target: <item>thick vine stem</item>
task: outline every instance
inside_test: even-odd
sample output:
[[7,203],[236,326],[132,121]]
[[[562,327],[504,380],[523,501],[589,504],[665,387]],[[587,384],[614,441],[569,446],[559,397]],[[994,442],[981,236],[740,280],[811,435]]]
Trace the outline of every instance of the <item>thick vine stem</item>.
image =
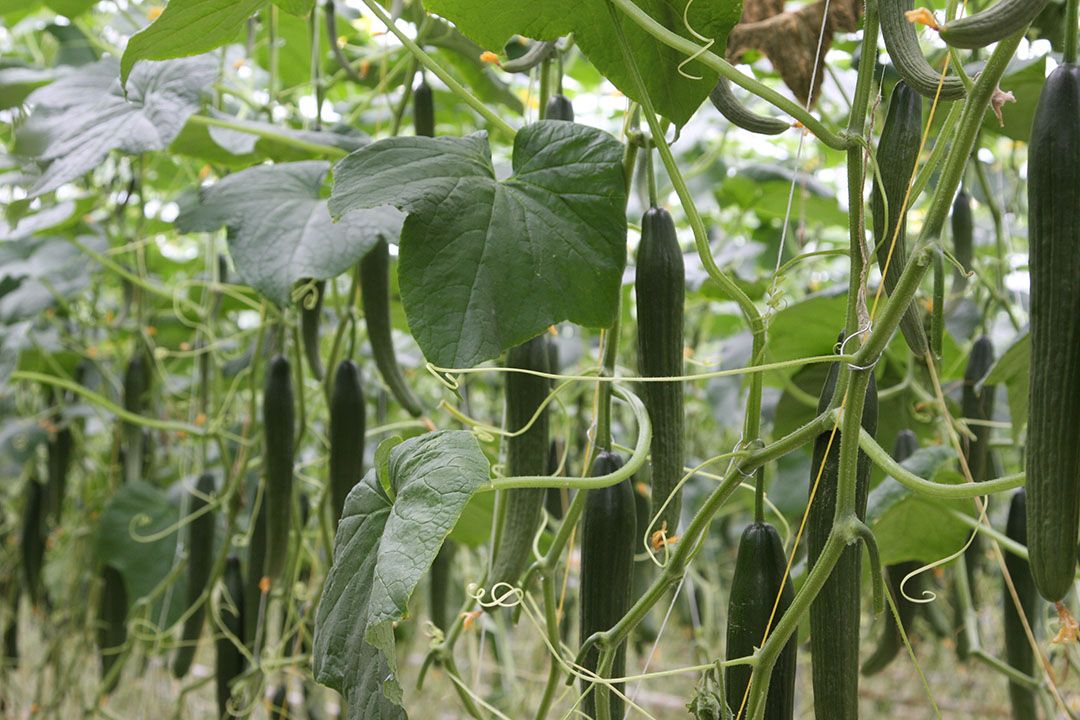
[[865,545],[870,563],[871,583],[872,587],[874,614],[880,614],[885,610],[884,581],[880,554],[873,531],[862,521],[853,522],[854,533]]
[[688,56],[694,56],[696,60],[727,79],[766,101],[795,119],[829,147],[841,150],[848,148],[851,142],[844,134],[831,129],[803,107],[760,82],[745,75],[718,55],[709,51],[702,52],[702,48],[696,43],[670,30],[655,20],[631,0],[608,0],[643,30],[664,44]]

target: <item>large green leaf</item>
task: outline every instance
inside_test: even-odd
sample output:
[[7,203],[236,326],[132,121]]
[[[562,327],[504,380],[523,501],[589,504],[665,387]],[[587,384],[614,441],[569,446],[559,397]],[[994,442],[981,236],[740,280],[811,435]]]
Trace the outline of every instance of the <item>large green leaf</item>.
[[141,60],[164,60],[192,56],[207,52],[227,43],[237,37],[245,21],[265,4],[265,0],[169,0],[162,14],[150,25],[131,37],[122,56],[121,79],[125,82],[134,65]]
[[229,228],[229,248],[239,274],[244,281],[278,304],[287,304],[293,283],[302,278],[327,279],[335,277],[356,264],[381,238],[394,239],[400,233],[401,214],[389,207],[380,207],[352,214],[341,223],[332,222],[325,200],[320,197],[330,163],[319,161],[302,162],[257,166],[231,175],[201,191],[199,205],[184,212],[177,219],[177,227],[184,232],[211,232],[226,224]]
[[[383,479],[372,468],[348,496],[335,538],[334,556],[316,615],[313,655],[316,680],[340,691],[349,703],[349,718],[391,720],[405,718],[394,653],[393,624],[404,617],[408,601],[471,497],[489,478],[490,466],[472,434],[462,431],[439,431],[405,441],[392,449]],[[392,501],[383,489],[385,482],[394,494]]]
[[[95,550],[98,561],[117,570],[123,578],[130,606],[156,589],[171,571],[175,560],[178,534],[175,530],[158,537],[166,529],[175,528],[180,516],[178,506],[172,503],[164,492],[146,483],[138,482],[124,485],[118,490],[101,516],[97,527]],[[163,605],[164,596],[156,598],[149,619],[163,628],[173,624],[185,610],[184,603],[177,601],[185,597],[185,577],[182,572],[173,582],[170,595],[176,601]]]
[[136,154],[165,148],[181,130],[190,115],[197,111],[201,90],[212,82],[216,74],[217,62],[210,56],[141,65],[128,82],[126,99],[117,78],[118,65],[114,59],[106,59],[84,67],[32,93],[27,100],[35,108],[29,123],[19,133],[32,136],[30,144],[38,147],[37,160],[47,166],[32,190],[33,196],[49,192],[93,169],[113,150]]
[[[623,93],[636,100],[641,100],[631,71],[624,59],[606,0],[427,0],[427,9],[453,21],[461,31],[487,49],[498,50],[515,34],[540,40],[553,40],[570,33],[592,63]],[[657,111],[681,126],[686,123],[715,85],[718,75],[695,61],[684,64],[688,57],[660,43],[622,14],[617,13],[629,45]],[[701,45],[707,45],[688,30],[712,40],[711,51],[721,51],[731,28],[739,21],[742,8],[741,0],[714,0],[707,2],[688,0],[638,0],[637,5],[665,27]]]
[[[945,557],[959,549],[964,543],[969,531],[968,526],[952,516],[951,511],[971,512],[971,501],[947,500],[919,495],[905,487],[892,477],[887,477],[869,495],[866,521],[875,534],[883,563],[889,565],[910,561],[931,562]],[[920,449],[902,463],[903,467],[922,477],[930,478],[938,482],[956,482],[960,475],[946,470],[955,453],[944,445]]]
[[565,319],[591,327],[610,327],[617,309],[618,291],[626,257],[625,189],[621,145],[608,134],[585,126],[558,121],[539,121],[521,130],[515,137],[512,178],[496,180],[486,133],[460,138],[401,137],[384,140],[355,152],[337,165],[329,209],[338,218],[354,210],[391,204],[409,214],[402,231],[399,269],[402,298],[412,333],[428,359],[445,367],[473,366]]

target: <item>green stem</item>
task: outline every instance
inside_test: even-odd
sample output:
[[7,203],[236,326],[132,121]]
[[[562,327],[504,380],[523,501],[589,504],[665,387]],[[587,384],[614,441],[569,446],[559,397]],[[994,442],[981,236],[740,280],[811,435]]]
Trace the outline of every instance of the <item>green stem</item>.
[[560,646],[559,623],[557,611],[558,605],[554,576],[550,573],[545,573],[541,581],[545,614],[545,626],[548,643],[551,647],[553,654],[550,661],[549,673],[541,699],[533,720],[545,720],[559,685],[561,674],[561,666],[557,655]]
[[[610,450],[612,441],[611,432],[611,394],[613,383],[602,383],[597,385],[598,400],[595,445],[602,450]],[[615,319],[604,335],[604,341],[602,362],[600,372],[600,377],[614,377],[619,341],[621,302],[616,307]]]
[[450,75],[441,64],[429,55],[397,27],[395,22],[375,0],[363,0],[365,4],[378,20],[384,24],[427,70],[437,77],[456,95],[494,126],[512,138],[516,130]]
[[1077,60],[1078,10],[1078,0],[1067,0],[1064,33],[1064,62],[1068,64],[1075,64]]
[[655,20],[631,0],[607,0],[612,3],[644,31],[666,45],[688,56],[693,56],[702,64],[796,119],[829,147],[842,150],[849,146],[849,139],[830,129],[821,121],[797,103],[756,80],[745,75],[716,54],[709,51],[702,52],[698,44],[670,30]]
[[548,102],[552,94],[551,81],[551,59],[549,58],[542,61],[539,68],[539,86],[538,109],[538,118],[542,120],[545,116]]
[[925,189],[930,179],[936,172],[951,145],[948,140],[953,134],[954,129],[961,116],[964,107],[963,103],[952,103],[949,111],[942,124],[933,148],[927,160],[920,168],[912,186],[910,194],[909,207],[913,205]]
[[193,115],[188,118],[189,123],[211,127],[217,127],[254,135],[306,152],[316,155],[339,159],[348,155],[348,151],[337,147],[310,142],[281,133],[269,127],[254,126],[228,120],[200,115]]
[[997,264],[996,283],[995,288],[1000,295],[1005,295],[1005,278],[1007,265],[1006,254],[1006,242],[1004,230],[1002,212],[988,182],[983,164],[975,157],[972,163],[977,181],[992,217],[995,233],[995,249]]

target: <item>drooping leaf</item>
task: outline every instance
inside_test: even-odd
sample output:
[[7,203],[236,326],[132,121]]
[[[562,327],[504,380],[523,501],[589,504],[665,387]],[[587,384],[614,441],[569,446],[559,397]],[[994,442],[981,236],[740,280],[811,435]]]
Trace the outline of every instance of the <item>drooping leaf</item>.
[[245,21],[265,4],[265,0],[169,0],[163,12],[153,23],[130,38],[121,60],[121,79],[124,83],[137,62],[141,60],[165,60],[192,56],[207,52],[227,43],[237,37]]
[[[572,32],[578,45],[593,64],[623,93],[636,100],[640,100],[631,71],[624,59],[613,23],[605,0],[544,0],[430,0],[424,5],[427,9],[452,21],[466,35],[488,50],[499,50],[515,34],[539,40],[554,40]],[[617,11],[629,45],[657,111],[679,125],[685,124],[716,84],[718,75],[696,61],[683,64],[688,56],[664,45],[640,28],[628,17]],[[708,43],[696,38],[687,28],[713,41],[710,51],[721,53],[728,33],[741,16],[741,0],[715,0],[709,3],[686,0],[639,0],[636,4],[650,16],[668,29],[702,46]]]
[[[156,535],[169,528],[174,528],[179,518],[179,507],[170,501],[166,493],[146,483],[137,482],[123,485],[113,497],[98,521],[94,548],[98,561],[117,570],[123,578],[128,599],[129,606],[150,594],[170,572],[176,557],[177,532],[169,532],[160,537]],[[148,615],[152,622],[163,620],[162,627],[170,626],[184,611],[183,603],[173,602],[168,605],[164,617],[157,607],[161,607],[162,597],[155,601],[155,610]],[[173,582],[172,597],[184,598],[185,575],[181,573]]]
[[614,320],[626,250],[625,192],[621,145],[606,133],[577,124],[543,120],[523,128],[515,137],[512,178],[496,180],[486,134],[480,133],[463,138],[400,137],[383,140],[354,153],[337,165],[330,207],[336,217],[347,217],[351,211],[391,204],[409,214],[402,231],[399,276],[403,304],[414,337],[429,360],[447,367],[473,366],[565,319],[591,327],[608,327]]
[[379,207],[352,214],[340,223],[332,222],[325,200],[320,197],[330,163],[319,161],[300,162],[257,166],[231,175],[201,191],[199,205],[184,212],[177,219],[177,227],[184,232],[211,232],[225,225],[229,227],[229,248],[239,274],[244,281],[278,304],[287,304],[292,285],[301,278],[330,279],[350,268],[370,250],[380,238],[395,239],[401,231],[401,213],[387,207]]
[[386,478],[395,495],[391,503],[374,469],[349,493],[334,543],[334,557],[316,615],[313,655],[317,680],[342,692],[348,702],[350,719],[385,718],[392,720],[406,718],[394,654],[393,623],[403,618],[409,599],[475,491],[488,481],[490,467],[472,434],[462,431],[439,431],[407,440],[391,450]]
[[200,92],[214,80],[217,62],[208,56],[189,59],[142,65],[132,76],[125,97],[117,77],[118,66],[114,59],[105,59],[71,73],[31,94],[27,100],[35,109],[28,124],[20,133],[30,133],[41,145],[36,159],[47,167],[32,189],[33,196],[45,193],[81,176],[101,163],[112,149],[135,154],[165,148],[178,134],[190,115],[197,111]]
[[[910,561],[930,562],[944,557],[958,550],[963,544],[969,532],[968,526],[953,516],[951,511],[970,513],[972,504],[968,501],[933,498],[913,492],[890,476],[870,492],[866,520],[876,537],[883,564],[889,565]],[[947,469],[949,462],[955,458],[955,453],[948,447],[935,446],[920,449],[901,464],[916,475],[939,482],[956,482],[961,476]]]

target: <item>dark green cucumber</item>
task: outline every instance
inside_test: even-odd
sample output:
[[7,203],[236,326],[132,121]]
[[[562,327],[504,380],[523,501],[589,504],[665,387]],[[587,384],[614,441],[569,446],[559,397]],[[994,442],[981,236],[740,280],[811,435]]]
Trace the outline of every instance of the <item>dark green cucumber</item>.
[[[503,582],[516,586],[532,554],[532,543],[540,524],[546,490],[542,488],[504,490],[499,499],[499,528],[494,549],[490,586],[497,595],[496,585]],[[546,407],[526,432],[507,438],[506,472],[508,476],[545,475],[548,471],[550,449],[548,413]],[[550,382],[545,378],[510,371],[506,376],[505,429],[510,432],[518,432],[527,425],[548,397]],[[547,372],[549,357],[547,335],[541,335],[509,350],[506,362],[508,368]]]
[[[861,670],[864,675],[872,675],[884,669],[896,656],[903,646],[903,640],[895,617],[887,607],[884,614],[885,625],[877,646],[869,658],[863,662]],[[908,601],[901,592],[901,583],[908,574],[922,566],[917,562],[907,562],[887,567],[885,578],[887,587],[897,608],[904,630],[910,635],[914,617],[919,608],[918,604]],[[905,429],[898,434],[893,449],[892,458],[898,462],[902,462],[912,455],[919,446],[917,437],[911,430]],[[909,596],[919,597],[921,593],[921,575],[912,578],[906,589]]]
[[288,699],[287,686],[283,684],[276,687],[271,696],[269,704],[269,716],[270,720],[288,720],[291,716],[290,706]]
[[734,94],[727,79],[721,77],[709,96],[711,103],[725,118],[735,126],[757,134],[772,135],[778,135],[788,130],[793,126],[790,122],[764,115],[760,115],[751,111],[742,104]]
[[[961,189],[954,200],[951,216],[951,232],[953,244],[953,255],[966,271],[971,269],[973,260],[973,215],[971,205],[971,197],[965,190]],[[954,287],[955,291],[961,290],[966,286],[968,278],[964,273],[957,269],[955,273]]]
[[[853,544],[846,548],[812,605],[810,611],[811,642],[814,700],[817,717],[833,720],[853,720],[858,717],[861,551],[860,544]],[[819,471],[824,467],[809,511],[807,537],[808,567],[813,567],[825,545],[833,525],[839,474],[839,449],[842,435],[838,429],[829,447],[830,431],[820,434],[815,442],[811,468],[811,489]],[[860,450],[857,465],[856,510],[861,519],[865,514],[871,465],[868,458]],[[862,426],[871,436],[876,432],[878,409],[876,386],[872,373],[863,406]],[[832,364],[819,400],[818,412],[824,412],[829,406],[837,381],[839,364]]]
[[[664,209],[652,207],[643,215],[641,241],[638,251],[635,287],[638,320],[637,335],[638,367],[642,377],[670,377],[683,375],[685,276],[684,262],[672,216]],[[684,383],[680,381],[641,383],[641,395],[653,425],[651,448],[652,511],[654,518],[667,500],[667,506],[650,529],[650,533],[665,528],[670,536],[677,532],[681,506],[681,492],[674,492],[683,474],[684,446]]]
[[206,600],[203,596],[209,580],[213,564],[216,517],[212,511],[206,511],[209,500],[215,489],[214,476],[208,472],[199,477],[190,501],[188,512],[193,515],[199,515],[186,526],[186,544],[188,559],[188,568],[186,594],[187,598],[186,607],[191,611],[182,627],[179,646],[174,657],[171,669],[174,677],[183,678],[188,671],[194,658],[206,615]]
[[450,613],[451,604],[450,593],[452,582],[454,556],[457,550],[457,544],[448,538],[440,549],[431,567],[429,587],[429,616],[432,624],[444,631],[448,629],[452,619]]
[[220,597],[219,614],[222,627],[214,629],[216,652],[215,681],[219,718],[233,717],[227,709],[231,695],[231,683],[244,671],[245,661],[242,652],[236,645],[233,637],[240,638],[244,632],[244,584],[239,561],[236,557],[228,557],[223,572],[223,591]]
[[433,91],[422,75],[420,81],[413,90],[414,130],[416,136],[435,137],[435,127],[436,123]]
[[4,603],[6,615],[3,630],[3,666],[8,667],[14,667],[18,665],[19,655],[18,632],[20,585],[17,579],[10,574],[7,570],[0,585],[0,602]]
[[949,22],[940,29],[940,37],[949,45],[957,48],[968,49],[982,48],[999,41],[1022,30],[1033,21],[1046,6],[1049,0],[1000,0],[975,14]]
[[[1003,602],[1005,653],[1005,660],[1009,665],[1030,676],[1037,676],[1036,660],[1012,595],[1003,583]],[[1029,627],[1035,630],[1039,614],[1038,609],[1040,601],[1028,562],[1013,553],[1005,553],[1005,564]],[[1027,534],[1025,489],[1021,488],[1011,498],[1005,534],[1011,539],[1021,544],[1025,543]],[[1038,720],[1036,697],[1031,688],[1009,681],[1009,691],[1014,720]]]
[[27,479],[25,503],[23,509],[22,535],[20,544],[22,569],[28,595],[35,608],[43,601],[42,570],[47,536],[46,521],[46,486],[37,480],[36,473],[32,473]]
[[575,116],[573,106],[570,100],[565,96],[561,94],[554,94],[549,100],[545,109],[543,119],[548,120],[560,120],[570,122],[574,122]]
[[329,426],[330,441],[329,466],[331,508],[335,528],[340,518],[347,495],[362,477],[366,426],[366,413],[360,368],[351,360],[345,359],[336,368],[330,399]]
[[[905,13],[913,9],[915,0],[881,0],[879,4],[881,31],[888,53],[897,72],[910,87],[925,97],[934,98],[938,93],[939,82],[941,78],[941,67],[932,67],[923,54],[918,39],[915,26],[906,18]],[[960,78],[949,74],[941,85],[940,99],[947,101],[963,99],[967,92]]]
[[365,255],[360,264],[360,274],[361,292],[366,325],[374,359],[384,381],[398,402],[415,418],[423,413],[422,405],[407,384],[398,363],[393,342],[390,309],[390,263],[388,243],[382,239]]
[[[995,388],[991,386],[978,387],[978,383],[983,380],[995,362],[995,354],[993,344],[989,337],[984,335],[977,338],[972,347],[965,372],[962,390],[962,413],[965,418],[977,421],[989,421],[993,419],[995,400]],[[968,467],[975,482],[982,482],[991,478],[990,445],[990,427],[980,422],[970,426],[974,439],[964,438],[963,447]]]
[[1080,436],[1076,430],[1080,409],[1080,122],[1080,65],[1064,64],[1053,71],[1043,87],[1034,118],[1029,144],[1028,197],[1031,302],[1030,321],[1031,351],[1026,465],[1028,546],[1033,577],[1042,596],[1051,601],[1060,601],[1074,584],[1077,536],[1080,523]]
[[[878,266],[882,273],[886,290],[891,294],[908,261],[906,230],[906,210],[903,206],[918,158],[922,129],[922,97],[901,81],[894,86],[876,154],[880,181],[875,177],[870,202]],[[911,302],[899,325],[909,347],[916,356],[925,356],[929,348],[928,342],[916,304]],[[888,202],[888,212],[886,213],[883,195]]]
[[60,524],[63,502],[66,494],[67,478],[70,468],[74,442],[73,434],[60,413],[55,413],[52,420],[57,430],[50,436],[47,446],[47,502],[48,510],[55,524]]
[[[607,488],[588,491],[581,528],[580,611],[580,639],[582,643],[595,632],[608,630],[626,613],[631,603],[634,568],[634,556],[637,537],[634,493],[631,480],[627,479]],[[591,465],[591,475],[595,477],[615,472],[623,465],[622,459],[614,453],[601,451]],[[625,675],[625,642],[617,650],[611,672],[612,678]],[[608,692],[611,720],[620,720],[623,716],[623,700],[613,692]],[[583,700],[581,710],[590,718],[595,718],[595,687]],[[583,666],[595,673],[600,653],[594,648],[583,658]],[[590,683],[583,681],[583,688],[588,688]]]
[[243,595],[245,603],[242,614],[243,621],[243,632],[241,636],[246,647],[253,653],[257,652],[260,642],[260,633],[264,611],[263,603],[262,580],[264,573],[267,545],[267,521],[266,498],[264,492],[260,506],[254,510],[248,522],[252,523],[246,563],[246,571]]
[[294,464],[294,449],[295,423],[291,368],[285,356],[279,355],[272,358],[266,372],[263,401],[264,460],[266,523],[266,553],[264,573],[272,580],[279,578],[284,568],[288,552],[292,507]]
[[[126,367],[123,382],[123,401],[124,409],[133,414],[142,415],[147,409],[152,380],[149,362],[142,348],[138,347],[133,353]],[[122,423],[124,470],[124,481],[130,483],[141,479],[144,467],[144,455],[147,451],[145,438],[141,427],[127,422]]]
[[119,683],[120,675],[119,670],[110,678],[115,666],[123,657],[123,647],[127,641],[127,628],[126,624],[128,608],[126,589],[122,577],[118,571],[110,566],[105,566],[101,573],[102,590],[99,602],[96,638],[100,656],[101,676],[106,683],[104,690],[107,694],[113,692]]
[[312,286],[313,299],[307,295],[300,302],[300,324],[302,341],[305,357],[313,376],[318,380],[322,380],[325,373],[321,357],[319,332],[326,285],[325,281],[317,281]]
[[[762,645],[767,628],[770,632],[791,604],[794,594],[791,580],[785,581],[787,561],[782,541],[774,527],[764,522],[754,522],[745,529],[740,539],[729,599],[726,654],[728,660],[752,655]],[[771,673],[763,720],[792,720],[794,713],[797,646],[797,638],[792,636],[782,650]],[[738,714],[750,680],[752,667],[745,665],[736,665],[726,668],[725,687],[728,707]],[[773,610],[778,595],[780,600],[774,617]]]

